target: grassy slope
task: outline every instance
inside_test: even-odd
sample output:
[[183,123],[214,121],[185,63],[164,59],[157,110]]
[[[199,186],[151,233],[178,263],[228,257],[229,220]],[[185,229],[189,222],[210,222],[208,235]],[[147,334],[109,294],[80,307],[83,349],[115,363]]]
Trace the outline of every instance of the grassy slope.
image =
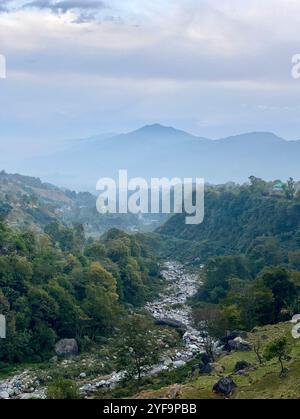
[[[280,378],[279,374],[280,368],[276,360],[271,361],[259,366],[254,352],[243,353],[241,352],[235,352],[225,356],[217,361],[225,367],[225,372],[221,375],[214,374],[209,376],[199,376],[191,380],[180,386],[180,398],[193,399],[214,399],[221,398],[212,392],[212,388],[221,376],[231,376],[238,386],[232,398],[237,399],[267,399],[296,398],[300,398],[300,340],[294,340],[291,335],[292,324],[288,323],[281,323],[281,324],[259,328],[253,333],[249,334],[248,341],[254,341],[259,336],[262,338],[263,346],[277,337],[284,335],[288,336],[292,348],[291,357],[291,361],[285,364],[289,368],[289,372],[286,377]],[[244,377],[234,373],[234,367],[236,362],[244,360],[255,366],[255,369],[251,371]],[[168,397],[171,387],[167,387],[154,391],[144,391],[136,396],[140,398],[152,398]]]

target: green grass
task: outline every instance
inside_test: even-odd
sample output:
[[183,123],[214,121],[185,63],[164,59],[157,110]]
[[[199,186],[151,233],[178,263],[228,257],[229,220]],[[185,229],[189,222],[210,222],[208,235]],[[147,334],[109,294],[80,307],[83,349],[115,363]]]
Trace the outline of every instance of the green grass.
[[[128,382],[109,392],[100,391],[93,398],[168,398],[170,390],[177,383],[180,387],[180,398],[193,399],[220,399],[221,397],[213,393],[212,388],[221,376],[231,376],[238,386],[232,397],[234,399],[294,399],[300,397],[300,340],[294,340],[291,335],[292,323],[281,323],[276,325],[257,328],[247,336],[247,340],[253,343],[259,338],[262,343],[262,353],[268,343],[283,335],[287,337],[291,348],[291,360],[284,365],[290,370],[285,377],[280,377],[280,366],[276,359],[259,365],[258,361],[254,352],[233,352],[220,358],[217,362],[223,366],[225,370],[221,375],[214,374],[210,375],[191,377],[191,367],[198,361],[194,360],[183,367],[172,371],[161,372],[158,376],[146,378],[139,383],[135,382]],[[46,376],[50,375],[54,379],[60,378],[77,380],[80,372],[87,373],[88,380],[96,376],[107,373],[114,367],[112,363],[108,361],[110,351],[108,346],[90,356],[84,354],[73,363],[64,368],[61,364],[51,364],[47,363],[30,365],[21,365],[16,368],[8,365],[0,365],[0,379],[4,379],[11,375],[15,375],[25,369],[32,369],[43,384],[48,384]],[[237,375],[234,370],[236,363],[243,360],[249,363],[254,367],[245,376]]]
[[[191,399],[219,399],[221,397],[213,393],[212,388],[221,376],[231,376],[237,385],[237,388],[232,397],[234,399],[294,399],[300,397],[300,340],[294,340],[291,335],[292,324],[288,323],[281,323],[276,325],[257,328],[248,336],[247,340],[254,343],[259,337],[262,343],[262,353],[268,343],[280,336],[287,336],[291,347],[291,360],[284,364],[289,370],[285,377],[280,377],[280,366],[276,359],[269,362],[265,362],[260,365],[254,352],[233,352],[220,358],[217,362],[225,368],[224,374],[220,375],[215,374],[203,376],[199,376],[192,379],[187,379],[185,383],[181,384],[181,393],[180,398]],[[142,392],[140,396],[147,398],[156,397],[165,397],[169,390],[168,386],[160,389],[155,389]],[[234,372],[234,368],[237,362],[243,360],[249,363],[254,367],[244,376],[239,375]],[[173,383],[179,383],[179,381],[173,381]]]

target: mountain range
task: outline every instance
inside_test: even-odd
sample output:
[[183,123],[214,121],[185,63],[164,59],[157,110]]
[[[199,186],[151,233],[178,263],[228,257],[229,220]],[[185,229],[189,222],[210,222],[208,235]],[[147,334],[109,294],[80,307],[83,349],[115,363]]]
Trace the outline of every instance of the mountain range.
[[129,177],[177,177],[203,177],[208,183],[245,182],[251,174],[268,180],[280,179],[284,180],[291,176],[300,180],[300,141],[289,141],[267,132],[253,132],[215,140],[195,136],[183,131],[170,127],[155,124],[142,127],[135,131],[125,134],[112,134],[102,135],[71,143],[70,147],[54,154],[24,161],[18,171],[36,176],[40,176],[49,181],[65,187],[83,190],[95,191],[96,182],[101,177],[112,177],[117,178],[119,169],[127,169]]

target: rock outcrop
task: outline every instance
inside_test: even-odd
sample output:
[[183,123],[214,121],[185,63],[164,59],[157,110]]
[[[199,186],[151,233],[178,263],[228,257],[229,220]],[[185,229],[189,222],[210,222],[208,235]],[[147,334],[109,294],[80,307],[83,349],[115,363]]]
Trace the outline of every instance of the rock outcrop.
[[238,337],[233,340],[229,340],[228,345],[231,351],[232,350],[244,352],[247,352],[252,350],[252,345],[248,342],[240,337]]
[[237,386],[236,384],[231,377],[222,377],[213,387],[213,391],[218,394],[222,395],[226,397],[230,397],[233,393],[235,389]]
[[246,361],[242,361],[244,360],[237,362],[235,366],[234,371],[237,373],[241,371],[245,371],[249,370],[252,366],[251,364]]
[[58,341],[55,346],[55,351],[57,355],[66,357],[75,356],[79,353],[77,341],[74,339],[63,339],[59,341]]

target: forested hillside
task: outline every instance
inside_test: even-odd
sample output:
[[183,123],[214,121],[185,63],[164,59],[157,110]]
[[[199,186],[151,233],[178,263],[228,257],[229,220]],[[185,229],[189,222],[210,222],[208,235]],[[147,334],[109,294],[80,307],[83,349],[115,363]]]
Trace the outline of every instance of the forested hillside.
[[184,261],[195,264],[203,263],[209,256],[240,254],[246,254],[256,266],[258,272],[263,266],[284,263],[288,263],[295,267],[300,267],[300,200],[299,187],[291,178],[286,184],[278,181],[268,183],[260,179],[252,177],[251,183],[240,186],[232,184],[215,187],[207,187],[205,197],[205,218],[203,223],[197,226],[190,226],[185,224],[185,215],[181,214],[173,217],[157,231],[163,236],[162,245],[162,250],[165,255],[174,254]]
[[[201,396],[202,392],[197,386],[204,386],[205,396],[212,397],[212,384],[237,362],[250,361],[264,377],[270,372],[278,374],[274,357],[263,354],[278,336],[286,351],[292,340],[286,333],[288,323],[283,327],[278,323],[289,321],[293,315],[300,312],[300,199],[297,184],[291,179],[284,183],[278,181],[268,183],[252,177],[249,184],[241,186],[230,184],[206,188],[206,211],[204,223],[198,226],[186,226],[183,215],[176,215],[155,233],[130,235],[117,229],[111,229],[97,239],[86,236],[84,226],[79,223],[63,223],[57,218],[33,228],[14,228],[7,222],[10,211],[9,203],[2,202],[2,219],[0,223],[0,310],[7,318],[7,339],[0,341],[0,359],[3,367],[29,362],[47,364],[45,375],[59,379],[71,378],[80,388],[80,397],[111,395],[118,398],[132,396],[140,389],[158,388],[177,382],[186,383],[187,395]],[[83,358],[75,358],[69,371],[59,369],[65,365],[60,359],[49,365],[56,343],[64,338],[76,338]],[[244,336],[260,327],[267,329],[267,341],[259,342],[257,363],[255,335],[251,334],[251,342],[241,341],[248,353],[245,359],[241,357],[244,349],[229,347],[227,331],[235,331]],[[101,353],[101,382],[108,386],[98,390],[93,381],[86,383],[78,376],[87,369],[84,363],[87,356],[97,364],[97,353]],[[161,280],[159,262],[178,259],[199,274],[200,278],[171,263],[168,276]],[[49,398],[64,384],[46,378]],[[191,372],[198,368],[202,377],[196,383],[196,395],[190,388]],[[126,364],[126,379],[117,378],[116,389],[113,383],[115,371],[124,370]],[[186,319],[188,313],[189,333],[184,333],[184,324],[175,319]],[[88,369],[91,378],[97,378],[98,370],[94,366]],[[201,371],[203,351],[210,363]],[[221,359],[213,346],[217,340],[222,350]],[[156,323],[149,317],[149,313],[160,320],[163,314],[165,321]],[[158,362],[160,367],[153,377],[149,372]],[[221,363],[222,372],[215,372],[215,366],[215,360]],[[298,361],[298,353],[290,360],[289,366]],[[180,280],[173,290],[176,274]],[[201,354],[199,345],[194,345],[201,336]],[[254,383],[262,378],[253,374]],[[235,380],[244,386],[244,380]],[[69,398],[64,394],[56,398]]]
[[153,230],[167,218],[159,214],[142,217],[131,214],[99,214],[96,208],[96,202],[97,196],[87,192],[77,192],[60,188],[51,184],[43,182],[38,178],[16,174],[9,174],[4,171],[0,171],[0,216],[4,217],[11,226],[24,229],[29,227],[34,228],[38,231],[42,231],[45,226],[53,221],[58,220],[70,226],[73,224],[82,224],[87,236],[97,237],[112,228],[118,228],[130,232]]
[[171,254],[183,262],[196,266],[205,265],[202,273],[203,283],[193,301],[195,318],[200,322],[213,316],[218,330],[210,331],[217,339],[228,330],[242,329],[250,331],[253,327],[276,323],[287,320],[295,313],[299,311],[300,281],[300,202],[299,185],[290,178],[286,183],[280,181],[266,182],[251,176],[250,183],[239,187],[233,184],[207,188],[205,198],[205,218],[203,223],[197,226],[186,226],[184,214],[173,216],[159,231],[162,237],[152,236],[152,240],[156,241],[165,257]]
[[54,345],[60,338],[76,338],[82,349],[86,349],[100,338],[112,332],[129,305],[136,306],[142,305],[158,285],[158,266],[152,252],[135,237],[117,230],[111,230],[100,240],[85,240],[82,226],[78,225],[72,229],[55,222],[46,226],[45,233],[37,233],[30,230],[20,232],[11,228],[2,220],[0,224],[0,312],[7,317],[7,339],[0,342],[0,358],[2,362],[42,361],[53,353]]

